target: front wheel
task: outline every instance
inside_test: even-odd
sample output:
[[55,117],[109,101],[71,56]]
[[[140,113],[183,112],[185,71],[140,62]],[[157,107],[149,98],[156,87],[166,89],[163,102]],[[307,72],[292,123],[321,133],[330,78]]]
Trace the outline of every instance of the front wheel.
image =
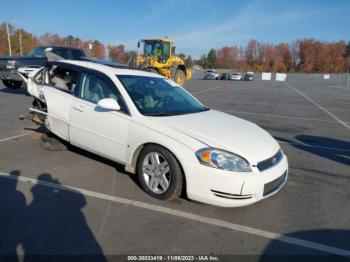
[[12,80],[2,80],[3,84],[8,88],[13,89],[20,88],[22,85],[22,81]]
[[179,164],[173,154],[164,148],[156,145],[148,145],[141,151],[137,164],[137,174],[140,185],[145,192],[154,197],[163,200],[169,200],[174,199],[180,196],[182,189],[183,181],[182,172]]

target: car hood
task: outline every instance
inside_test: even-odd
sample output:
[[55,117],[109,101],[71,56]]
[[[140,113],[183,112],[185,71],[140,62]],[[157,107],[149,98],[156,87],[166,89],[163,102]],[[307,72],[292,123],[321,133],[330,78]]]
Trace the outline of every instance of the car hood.
[[271,135],[255,124],[237,117],[214,110],[204,111],[204,112],[168,117],[157,117],[157,121],[173,128],[180,132],[189,136],[211,147],[225,150],[239,155],[248,160],[251,164],[255,164],[272,156],[279,150],[279,145]]

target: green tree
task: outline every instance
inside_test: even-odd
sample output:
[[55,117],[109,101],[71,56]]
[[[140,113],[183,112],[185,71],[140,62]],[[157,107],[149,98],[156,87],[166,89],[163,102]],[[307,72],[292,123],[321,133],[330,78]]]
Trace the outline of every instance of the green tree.
[[180,53],[178,56],[182,59],[185,60],[186,56],[184,53]]
[[208,68],[207,56],[204,54],[203,54],[200,59],[199,62],[200,66],[203,68]]
[[207,67],[210,68],[210,69],[215,67],[216,57],[216,50],[214,49],[210,49],[209,53],[208,51],[207,60]]
[[186,67],[188,68],[192,68],[193,64],[193,61],[191,55],[189,55],[185,61]]
[[126,63],[126,53],[124,45],[120,44],[121,45],[108,45],[107,47],[110,60],[111,59],[120,63]]

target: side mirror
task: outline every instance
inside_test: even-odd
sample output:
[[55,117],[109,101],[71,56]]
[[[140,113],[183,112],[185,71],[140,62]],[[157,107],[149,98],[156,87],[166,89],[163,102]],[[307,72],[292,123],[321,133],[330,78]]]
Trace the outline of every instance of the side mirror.
[[107,110],[118,111],[121,109],[119,103],[114,99],[110,98],[106,98],[98,101],[98,106],[102,108]]

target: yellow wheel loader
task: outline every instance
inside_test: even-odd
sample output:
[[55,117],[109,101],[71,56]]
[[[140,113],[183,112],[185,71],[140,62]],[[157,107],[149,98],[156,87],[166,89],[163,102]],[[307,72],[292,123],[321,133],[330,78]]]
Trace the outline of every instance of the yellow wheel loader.
[[172,40],[166,38],[162,39],[143,39],[138,42],[138,48],[143,43],[143,53],[140,55],[136,55],[136,60],[135,57],[132,66],[138,68],[146,70],[160,74],[168,78],[173,80],[179,84],[179,85],[184,86],[186,80],[191,79],[192,74],[190,69],[186,68],[184,60],[180,57],[175,55],[175,48]]

